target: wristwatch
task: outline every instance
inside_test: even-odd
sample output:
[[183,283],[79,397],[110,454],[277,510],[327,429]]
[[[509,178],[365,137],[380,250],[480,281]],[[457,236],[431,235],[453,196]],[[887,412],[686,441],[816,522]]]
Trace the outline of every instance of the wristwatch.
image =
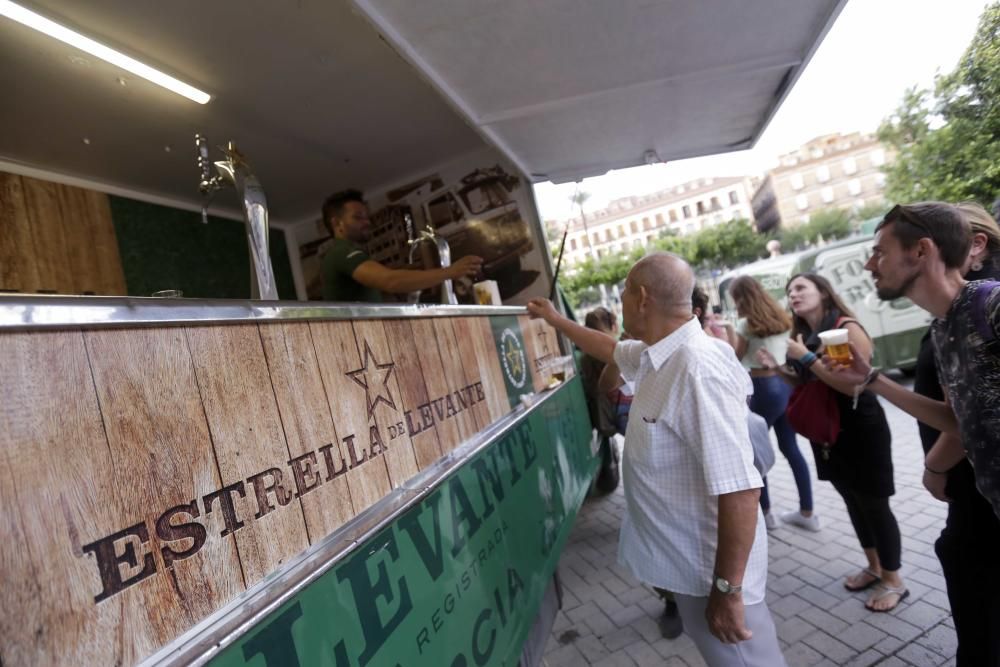
[[742,585],[731,585],[728,580],[720,576],[716,575],[714,579],[714,587],[723,594],[731,595],[740,594],[742,590]]

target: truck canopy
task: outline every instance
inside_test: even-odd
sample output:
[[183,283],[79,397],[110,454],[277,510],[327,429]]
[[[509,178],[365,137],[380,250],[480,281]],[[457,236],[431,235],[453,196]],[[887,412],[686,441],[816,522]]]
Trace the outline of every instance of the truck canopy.
[[502,3],[470,0],[427,3],[396,0],[278,3],[221,0],[194,7],[188,3],[136,3],[123,0],[89,3],[36,0],[31,9],[209,92],[214,98],[200,106],[6,18],[0,18],[0,82],[14,94],[0,109],[0,170],[48,178],[171,205],[200,206],[191,139],[199,131],[216,144],[235,139],[267,189],[272,222],[280,227],[316,218],[318,203],[332,190],[350,185],[367,190],[398,182],[431,166],[492,144],[534,181],[578,179],[617,168],[750,148],[755,143],[847,0],[659,3],[512,0]]

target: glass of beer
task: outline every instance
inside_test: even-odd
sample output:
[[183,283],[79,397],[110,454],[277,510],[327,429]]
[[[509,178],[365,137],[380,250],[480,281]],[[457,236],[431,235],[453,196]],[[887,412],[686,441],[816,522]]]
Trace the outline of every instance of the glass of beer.
[[819,337],[825,347],[825,353],[838,364],[845,366],[851,365],[852,357],[848,343],[849,338],[847,329],[833,329],[819,333]]

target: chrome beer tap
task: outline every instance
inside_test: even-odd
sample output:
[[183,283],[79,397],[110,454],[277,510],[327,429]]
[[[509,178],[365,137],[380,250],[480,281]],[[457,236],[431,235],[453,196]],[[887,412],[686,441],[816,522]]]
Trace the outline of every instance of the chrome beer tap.
[[[450,246],[444,237],[436,234],[430,227],[424,227],[416,237],[407,240],[410,247],[409,258],[409,264],[413,263],[414,255],[420,243],[427,241],[434,243],[437,249],[441,268],[446,268],[450,266]],[[442,284],[441,302],[445,304],[457,304],[457,299],[454,292],[452,279],[448,278]],[[415,303],[419,298],[419,292],[416,292],[416,299],[413,292],[409,295],[409,301]],[[407,231],[411,234],[412,226],[412,220],[407,214]]]
[[[236,189],[242,203],[251,263],[251,299],[277,300],[278,296],[269,251],[268,212],[265,194],[258,179],[251,171],[245,159],[231,140],[223,150],[227,159],[214,162],[210,161],[206,137],[196,133],[196,146],[198,150],[198,163],[201,173],[199,189],[205,197],[202,209],[202,219],[205,224],[208,220],[208,207],[212,194],[226,185],[230,185]],[[213,176],[211,166],[218,172]]]

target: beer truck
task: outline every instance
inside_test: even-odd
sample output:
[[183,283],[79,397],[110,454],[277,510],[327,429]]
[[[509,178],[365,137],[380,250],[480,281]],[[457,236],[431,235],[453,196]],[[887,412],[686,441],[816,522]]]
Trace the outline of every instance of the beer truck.
[[[571,351],[551,328],[526,316],[525,300],[552,293],[553,270],[530,184],[578,179],[616,168],[751,147],[843,7],[844,0],[674,3],[401,2],[390,0],[278,3],[0,2],[0,78],[7,91],[0,118],[0,664],[21,665],[448,666],[538,664],[559,602],[557,562],[598,462],[579,380],[563,364]],[[390,265],[407,266],[413,245],[442,236],[458,254],[481,252],[499,284],[503,304],[343,304],[308,300],[327,235],[318,212],[326,195],[349,186],[364,189],[377,224],[377,251]]]

